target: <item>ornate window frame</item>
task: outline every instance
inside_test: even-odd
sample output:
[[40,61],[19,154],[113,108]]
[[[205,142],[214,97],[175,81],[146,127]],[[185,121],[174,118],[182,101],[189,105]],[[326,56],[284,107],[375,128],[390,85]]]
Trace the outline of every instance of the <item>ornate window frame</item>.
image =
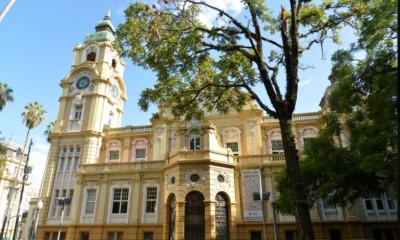
[[223,137],[223,146],[226,148],[228,148],[228,144],[231,143],[237,143],[237,147],[238,147],[237,151],[232,151],[235,149],[231,149],[233,154],[236,155],[242,155],[241,142],[241,135],[242,133],[239,128],[234,127],[224,128],[222,135]]
[[282,144],[282,139],[281,130],[279,128],[275,128],[270,130],[267,133],[269,144],[269,153],[272,154],[280,154],[284,152],[284,150],[273,150],[273,149],[272,145],[273,141],[281,141]]
[[299,131],[301,138],[301,144],[302,144],[301,148],[304,149],[305,143],[305,139],[307,139],[314,138],[318,136],[319,129],[313,126],[306,126],[302,128]]
[[[135,161],[147,161],[148,159],[148,145],[149,143],[147,139],[143,138],[137,138],[139,139],[135,139],[132,143],[132,160]],[[137,150],[143,150],[145,151],[145,155],[146,156],[137,158]]]
[[[121,142],[118,140],[112,140],[107,144],[107,148],[106,161],[110,163],[116,162],[120,162],[121,160]],[[110,159],[111,155],[111,152],[116,152],[114,151],[118,151],[118,159]]]
[[95,62],[97,62],[99,57],[99,53],[100,49],[97,45],[92,43],[92,44],[89,45],[85,47],[82,54],[81,63],[84,62],[88,61],[87,58],[88,54],[92,53],[93,51],[95,54]]
[[[158,219],[159,206],[160,196],[160,184],[154,180],[149,180],[144,183],[142,187],[142,194],[143,192],[142,199],[142,223],[157,223]],[[156,188],[156,192],[155,211],[153,212],[146,212],[147,200],[148,202],[147,195],[147,190],[150,188]]]

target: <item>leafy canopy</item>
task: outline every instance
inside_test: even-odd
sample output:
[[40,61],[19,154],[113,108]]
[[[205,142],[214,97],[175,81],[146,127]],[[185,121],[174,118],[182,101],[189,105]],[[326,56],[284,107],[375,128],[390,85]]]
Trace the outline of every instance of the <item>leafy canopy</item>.
[[[344,19],[351,18],[355,13],[349,13],[346,4],[358,5],[348,1],[325,1],[319,5],[308,1],[287,1],[294,4],[288,12],[283,6],[280,13],[273,14],[262,0],[250,1],[241,1],[243,11],[238,16],[214,6],[207,1],[181,0],[165,0],[152,5],[141,3],[133,3],[125,10],[126,22],[118,26],[116,46],[124,56],[130,57],[135,64],[154,71],[157,75],[157,81],[153,88],[144,89],[138,104],[146,112],[151,104],[158,104],[162,110],[167,107],[171,109],[174,116],[201,117],[203,113],[215,110],[221,113],[227,113],[230,109],[241,110],[249,96],[257,101],[260,106],[269,114],[276,117],[283,114],[278,112],[284,108],[286,117],[290,117],[294,109],[297,98],[298,78],[298,58],[315,44],[322,44],[328,37],[338,42],[338,31]],[[208,25],[200,21],[198,16],[207,11],[214,12],[216,23]],[[270,99],[264,99],[256,93],[256,87],[264,89]],[[278,82],[279,72],[284,69],[283,83]],[[280,88],[281,84],[286,86],[285,92]]]
[[[331,112],[324,117],[326,128],[320,132],[320,136],[310,141],[306,147],[304,161],[301,162],[304,184],[308,186],[309,202],[310,208],[317,198],[324,198],[333,193],[330,199],[331,203],[342,205],[352,203],[361,197],[371,196],[385,192],[396,199],[398,184],[397,166],[398,146],[397,127],[398,111],[397,97],[398,71],[398,38],[397,1],[367,1],[363,9],[365,12],[357,22],[359,37],[349,50],[338,50],[332,57],[332,84],[328,102]],[[279,204],[284,211],[293,212],[283,197]],[[287,176],[283,173],[278,182],[279,190],[284,188]],[[339,137],[342,132],[348,137],[348,143]]]

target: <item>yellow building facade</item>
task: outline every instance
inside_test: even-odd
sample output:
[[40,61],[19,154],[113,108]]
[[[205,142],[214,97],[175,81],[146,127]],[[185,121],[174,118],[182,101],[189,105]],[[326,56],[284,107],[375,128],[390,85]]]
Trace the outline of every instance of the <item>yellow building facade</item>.
[[[253,199],[253,192],[269,192],[274,196],[280,195],[275,189],[275,178],[285,164],[278,120],[263,115],[263,111],[251,100],[241,113],[232,112],[228,115],[208,114],[204,120],[183,121],[174,119],[167,114],[145,126],[120,126],[124,103],[127,99],[123,75],[125,64],[113,47],[114,29],[108,15],[97,23],[95,32],[86,36],[83,44],[78,44],[74,49],[74,60],[71,70],[61,82],[62,94],[54,132],[50,135],[51,145],[40,198],[45,204],[39,215],[36,239],[121,240],[138,239],[193,240],[202,239],[253,240],[274,238],[273,210],[269,201],[263,203]],[[397,218],[396,207],[391,199],[386,196],[370,199],[364,199],[349,208],[326,205],[322,199],[310,211],[317,239],[373,239],[377,231],[386,236],[394,235],[395,222]],[[293,121],[293,131],[300,151],[308,139],[317,136],[322,126],[320,120],[322,112],[295,114]],[[276,212],[276,223],[277,237],[286,240],[298,239],[296,218]]]

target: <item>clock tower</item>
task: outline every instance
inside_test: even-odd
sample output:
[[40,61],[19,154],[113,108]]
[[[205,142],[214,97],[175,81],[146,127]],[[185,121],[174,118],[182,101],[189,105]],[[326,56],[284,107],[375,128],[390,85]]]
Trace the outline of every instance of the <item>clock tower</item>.
[[[106,16],[96,24],[94,33],[86,35],[83,44],[76,45],[74,49],[74,57],[71,69],[61,82],[62,94],[59,100],[59,110],[53,132],[49,136],[51,142],[45,174],[41,192],[41,196],[46,214],[42,219],[42,223],[46,226],[58,226],[63,209],[60,205],[60,200],[73,198],[79,179],[76,175],[79,171],[79,165],[100,163],[100,154],[105,133],[105,129],[120,127],[123,110],[123,104],[127,101],[125,84],[123,80],[123,75],[125,64],[113,46],[115,30],[110,20],[110,11]],[[69,223],[77,222],[76,215],[69,215],[71,203],[65,211]]]
[[103,131],[104,127],[120,127],[121,119],[123,112],[123,104],[127,99],[125,85],[123,79],[123,72],[126,65],[119,56],[116,50],[112,46],[115,30],[110,20],[109,12],[103,19],[97,23],[95,32],[86,36],[83,44],[78,44],[74,49],[74,58],[72,68],[66,77],[61,81],[61,85],[63,92],[60,98],[60,108],[55,126],[54,133],[69,133],[86,132],[99,133]]

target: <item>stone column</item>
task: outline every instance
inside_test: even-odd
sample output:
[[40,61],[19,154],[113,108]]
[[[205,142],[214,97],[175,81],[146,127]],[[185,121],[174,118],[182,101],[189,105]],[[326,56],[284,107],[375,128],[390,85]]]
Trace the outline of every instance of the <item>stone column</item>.
[[176,212],[175,233],[175,240],[182,240],[184,239],[184,235],[185,217],[185,201],[178,201],[175,203],[176,209],[175,208]]
[[215,213],[215,202],[213,201],[204,201],[205,211],[205,239],[215,239],[216,237],[216,232]]

